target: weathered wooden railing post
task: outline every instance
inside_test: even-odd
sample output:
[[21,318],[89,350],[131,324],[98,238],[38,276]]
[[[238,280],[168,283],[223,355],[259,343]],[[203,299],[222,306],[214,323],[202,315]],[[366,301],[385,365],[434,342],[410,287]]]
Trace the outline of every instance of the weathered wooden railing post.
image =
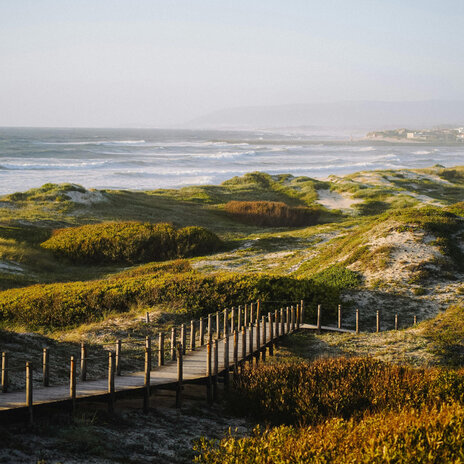
[[300,303],[300,310],[301,324],[305,323],[304,322],[304,300],[301,300]]
[[381,328],[380,316],[380,312],[378,309],[376,312],[376,331],[377,333],[380,332]]
[[195,331],[195,321],[193,320],[191,320],[190,327],[190,350],[193,351],[195,350],[195,340],[196,336]]
[[144,381],[143,404],[143,410],[145,413],[149,411],[150,391],[150,385],[151,379],[150,381],[151,367],[151,346],[146,346],[145,349],[144,377]]
[[[275,310],[274,314],[275,330],[275,338],[278,339],[279,337],[279,325],[280,327],[279,320],[279,314],[278,310]],[[273,339],[274,338],[270,337],[270,341],[273,341]],[[271,314],[272,316],[272,313]]]
[[158,366],[163,366],[165,361],[164,350],[164,333],[160,332],[158,336]]
[[341,329],[342,315],[341,309],[341,305],[339,303],[338,308],[338,320],[337,325],[338,329]]
[[207,359],[206,366],[207,388],[207,402],[210,406],[213,402],[212,385],[212,342],[208,340],[207,345]]
[[214,338],[213,345],[213,401],[217,401],[218,397],[218,340]]
[[260,299],[257,300],[256,317],[256,321],[259,322],[261,314],[261,303]]
[[183,387],[183,351],[184,351],[182,346],[178,346],[177,353],[177,377],[176,400],[176,408],[181,408],[182,406],[183,397],[182,393]]
[[296,306],[296,327],[298,331],[300,328],[301,319],[300,310],[301,312],[300,306],[298,303]]
[[394,324],[395,330],[398,330],[398,315],[396,312],[394,320]]
[[356,309],[355,318],[355,330],[356,334],[359,334],[359,311],[360,310]]
[[207,343],[212,343],[212,336],[213,332],[212,323],[212,314],[208,314],[207,334]]
[[280,334],[281,336],[285,335],[285,328],[284,313],[284,309],[282,308],[280,308]]
[[70,361],[70,391],[71,407],[71,411],[72,415],[74,415],[76,407],[76,365],[74,356],[71,356]]
[[260,327],[260,323],[259,316],[256,321],[256,352],[255,356],[256,360],[256,364],[260,363],[259,362],[261,347],[260,341],[261,342],[260,337],[261,339],[260,332],[261,328]]
[[81,356],[80,363],[80,371],[81,369],[80,376],[80,380],[82,381],[86,381],[87,377],[87,350],[86,346],[84,342],[81,343],[80,356]]
[[248,319],[248,306],[246,303],[244,306],[244,319],[243,323],[244,327],[248,327],[249,322]]
[[2,352],[2,369],[1,376],[2,388],[2,392],[5,393],[8,391],[8,356],[7,352]]
[[122,346],[122,342],[120,339],[116,341],[115,350],[116,375],[121,377],[121,366]]
[[215,314],[216,320],[216,340],[219,340],[221,331],[220,328],[220,314],[218,310]]
[[246,339],[246,330],[245,326],[242,326],[242,334],[241,332],[242,338],[242,366],[243,368],[246,358],[246,351],[247,353],[246,344],[247,346]]
[[26,404],[28,409],[29,421],[29,425],[32,426],[33,424],[33,370],[31,362],[26,362]]
[[267,340],[266,341],[267,335],[266,328],[266,316],[263,315],[262,318],[263,336],[261,352],[262,361],[265,362],[266,358]]
[[115,353],[111,351],[107,354],[109,355],[108,360],[108,410],[110,414],[114,413],[115,395],[115,371],[114,367],[115,363]]
[[291,320],[290,309],[287,305],[286,312],[286,333],[289,334],[291,330]]
[[233,337],[234,342],[233,351],[234,372],[234,376],[236,376],[238,372],[238,334],[237,330],[234,330]]
[[[272,318],[272,313],[270,312],[268,313],[269,325],[269,355],[273,357],[274,351],[274,329],[273,331],[274,326]],[[276,320],[276,331],[278,331],[278,328],[279,324],[277,323],[277,319]],[[277,318],[277,317],[278,312],[276,310],[275,312],[275,318]]]
[[231,309],[230,333],[233,334],[235,330],[236,326],[236,309],[237,308],[233,307]]
[[43,386],[48,388],[49,384],[49,349],[47,348],[43,348],[42,372],[43,374]]
[[291,309],[291,328],[292,332],[294,332],[296,327],[295,322],[296,317],[295,316],[295,308],[292,304]]
[[417,317],[415,314],[413,320],[413,325],[416,325],[417,323]]
[[225,335],[224,340],[224,388],[227,390],[229,387],[229,335]]
[[239,332],[241,331],[242,323],[242,307],[240,304],[238,307],[237,325],[237,331]]
[[182,348],[182,354],[185,354],[186,350],[186,328],[184,323],[182,324],[181,325],[181,330],[180,341]]
[[149,324],[150,322],[150,315],[148,311],[147,310],[145,320],[146,324]]
[[171,330],[170,350],[170,355],[171,361],[174,361],[176,358],[176,340],[177,338],[176,329],[174,326]]
[[200,317],[199,324],[199,346],[203,346],[204,344],[204,318],[202,317]]
[[318,305],[317,308],[317,332],[320,333],[321,331],[321,305]]
[[254,323],[250,322],[249,327],[249,365],[252,366],[253,364],[253,356],[254,342],[253,337],[254,339],[253,328],[253,324]]
[[229,312],[227,308],[223,310],[223,333],[224,337],[228,335],[229,331],[228,320]]

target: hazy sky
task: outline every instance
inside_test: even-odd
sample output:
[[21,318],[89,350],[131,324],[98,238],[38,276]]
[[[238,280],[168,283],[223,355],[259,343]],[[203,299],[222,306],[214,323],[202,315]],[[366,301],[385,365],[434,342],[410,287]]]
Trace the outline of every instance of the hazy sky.
[[277,104],[343,100],[381,100],[464,99],[464,0],[135,0],[0,0],[0,125],[69,126],[161,126],[184,121],[209,111],[232,106]]

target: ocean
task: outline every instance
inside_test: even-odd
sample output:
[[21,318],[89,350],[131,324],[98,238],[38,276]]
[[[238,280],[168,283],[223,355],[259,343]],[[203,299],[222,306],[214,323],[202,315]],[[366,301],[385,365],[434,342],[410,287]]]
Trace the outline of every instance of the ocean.
[[447,166],[464,165],[464,146],[439,146],[420,144],[391,144],[367,140],[351,141],[347,133],[331,133],[327,131],[302,134],[288,131],[220,131],[141,129],[60,129],[0,128],[0,195],[41,186],[45,183],[77,183],[87,188],[110,189],[141,189],[176,188],[189,185],[216,184],[235,176],[254,171],[262,171],[270,174],[289,173],[297,176],[326,177],[331,174],[339,175],[364,170],[431,167],[436,164]]

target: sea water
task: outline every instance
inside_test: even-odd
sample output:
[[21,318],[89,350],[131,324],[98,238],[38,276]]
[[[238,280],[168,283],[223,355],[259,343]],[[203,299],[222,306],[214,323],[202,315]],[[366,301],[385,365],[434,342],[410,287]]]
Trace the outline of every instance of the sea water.
[[344,133],[298,133],[282,131],[220,131],[141,129],[60,129],[0,128],[0,194],[22,191],[48,183],[77,183],[87,188],[110,189],[143,189],[174,188],[198,184],[216,184],[247,172],[260,171],[272,174],[289,173],[294,175],[324,178],[331,174],[340,175],[363,170],[429,167],[438,164],[445,166],[464,165],[464,146],[441,146],[414,144],[391,144],[365,140],[353,141]]

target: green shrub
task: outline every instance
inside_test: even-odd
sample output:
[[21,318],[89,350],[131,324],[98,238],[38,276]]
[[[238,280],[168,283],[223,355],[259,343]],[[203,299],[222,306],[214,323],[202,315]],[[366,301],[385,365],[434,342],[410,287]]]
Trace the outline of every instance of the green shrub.
[[199,454],[195,457],[196,462],[206,464],[284,464],[292,463],[341,464],[351,463],[368,464],[394,463],[399,464],[425,464],[464,463],[464,408],[459,404],[451,404],[440,407],[426,408],[419,410],[408,408],[393,412],[384,412],[367,416],[360,420],[333,419],[317,426],[297,428],[286,426],[263,430],[256,428],[251,436],[242,438],[236,437],[230,434],[218,442],[202,440],[196,443],[195,449]]
[[193,318],[222,308],[234,306],[259,299],[266,301],[297,301],[303,298],[306,302],[306,314],[310,317],[316,304],[321,303],[327,308],[335,308],[339,300],[339,290],[306,279],[258,274],[219,274],[206,276],[196,272],[171,273],[162,268],[157,271],[146,274],[130,273],[103,280],[42,285],[37,285],[20,289],[11,289],[0,293],[0,319],[5,323],[17,323],[31,328],[38,327],[51,328],[71,326],[86,322],[99,320],[108,312],[125,312],[137,303],[146,305],[167,304],[175,310],[180,308]]
[[51,238],[43,243],[42,247],[50,250],[57,254],[79,262],[104,264],[113,263],[129,263],[129,264],[193,256],[217,251],[221,245],[220,239],[213,233],[201,227],[188,227],[177,231],[172,225],[161,223],[157,224],[133,222],[110,222],[78,227],[61,229],[54,232]]
[[320,214],[320,210],[315,207],[311,208],[307,207],[295,207],[289,206],[282,202],[260,201],[230,201],[225,206],[225,211],[238,220],[247,224],[258,226],[283,227],[300,226],[307,226],[316,224]]
[[362,415],[366,411],[374,412],[385,409],[395,409],[402,406],[419,407],[445,402],[464,400],[464,372],[443,371],[438,369],[414,369],[391,365],[368,358],[339,358],[307,363],[295,363],[264,365],[256,369],[246,369],[236,377],[234,394],[230,404],[237,413],[250,414],[259,419],[278,424],[282,423],[291,424],[299,423],[314,424],[335,416],[345,418]]
[[340,289],[354,288],[358,287],[361,283],[361,278],[359,273],[350,270],[343,266],[336,264],[338,265],[333,265],[322,271],[314,275],[312,278],[315,282],[323,284],[327,286],[334,287]]

